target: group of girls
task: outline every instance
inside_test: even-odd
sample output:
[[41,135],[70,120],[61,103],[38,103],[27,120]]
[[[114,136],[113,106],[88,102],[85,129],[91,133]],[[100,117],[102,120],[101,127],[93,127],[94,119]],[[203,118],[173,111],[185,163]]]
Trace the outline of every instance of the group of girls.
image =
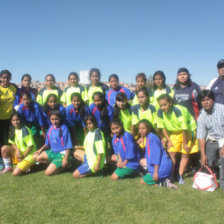
[[[69,86],[63,91],[55,85],[55,77],[49,73],[45,78],[46,86],[37,93],[31,86],[31,75],[25,74],[22,78],[22,86],[19,90],[15,85],[10,83],[11,73],[5,69],[1,73],[0,96],[0,109],[1,137],[0,141],[1,153],[5,167],[0,174],[5,173],[12,170],[12,163],[17,164],[12,174],[20,175],[27,171],[33,164],[42,163],[50,164],[45,171],[45,175],[52,175],[69,166],[72,157],[83,163],[72,173],[76,179],[94,173],[101,172],[105,165],[110,163],[115,164],[116,168],[111,177],[114,180],[138,174],[140,169],[144,176],[141,183],[152,185],[151,184],[176,188],[170,181],[174,176],[175,168],[179,167],[178,176],[179,184],[184,183],[183,175],[189,161],[190,154],[198,154],[198,144],[195,137],[196,127],[196,120],[200,109],[197,97],[201,89],[191,81],[189,71],[185,68],[179,69],[177,73],[177,81],[173,89],[166,85],[166,77],[162,71],[156,71],[153,77],[154,84],[151,88],[147,87],[145,73],[136,74],[136,89],[135,94],[126,88],[119,85],[119,77],[113,73],[109,78],[110,89],[100,81],[101,75],[99,70],[95,68],[90,70],[90,75],[91,84],[86,87],[79,85],[79,78],[77,73],[70,73],[68,78]],[[180,154],[180,163],[178,167],[177,159]]]

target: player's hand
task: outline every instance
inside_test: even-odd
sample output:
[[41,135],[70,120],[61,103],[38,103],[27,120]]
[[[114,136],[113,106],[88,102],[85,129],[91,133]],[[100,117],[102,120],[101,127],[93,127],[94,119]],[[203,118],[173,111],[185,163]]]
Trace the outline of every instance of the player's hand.
[[17,152],[16,155],[18,162],[21,162],[23,159],[23,155],[19,152]]
[[44,131],[42,131],[42,135],[46,140],[46,132]]
[[159,179],[158,173],[154,173],[153,175],[153,179],[154,181],[158,181]]
[[100,169],[98,165],[95,165],[94,169],[96,172],[100,170]]
[[166,149],[167,147],[167,142],[163,137],[161,141],[161,142],[164,148]]
[[34,154],[35,155],[39,155],[41,153],[41,149],[37,150]]
[[186,143],[183,147],[186,152],[189,153],[190,153],[191,149]]
[[65,168],[66,168],[68,164],[68,160],[67,159],[63,159],[62,163],[62,167]]
[[123,162],[119,160],[117,163],[117,167],[122,168],[123,168]]
[[174,147],[173,143],[171,143],[173,142],[169,140],[167,143],[167,148],[170,149],[172,147]]

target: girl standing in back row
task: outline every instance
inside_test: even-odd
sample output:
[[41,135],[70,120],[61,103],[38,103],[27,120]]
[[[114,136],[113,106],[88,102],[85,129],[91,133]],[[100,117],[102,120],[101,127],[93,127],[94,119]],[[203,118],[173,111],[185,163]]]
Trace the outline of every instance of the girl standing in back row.
[[11,121],[11,116],[13,112],[13,102],[14,102],[17,89],[18,88],[14,85],[10,83],[11,77],[12,76],[10,72],[7,70],[2,70],[0,74],[0,80],[1,78],[0,87],[0,134],[0,146],[8,144],[9,129]]

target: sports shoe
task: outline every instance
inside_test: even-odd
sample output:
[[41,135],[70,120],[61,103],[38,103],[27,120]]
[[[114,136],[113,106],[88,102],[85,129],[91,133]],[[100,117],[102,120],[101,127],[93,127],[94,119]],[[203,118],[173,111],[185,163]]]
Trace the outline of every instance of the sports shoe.
[[177,188],[178,187],[174,184],[168,179],[167,178],[164,182],[159,184],[159,186],[162,186],[167,188],[171,188],[176,190]]
[[4,168],[0,173],[0,175],[4,174],[8,172],[11,172],[12,170],[11,166],[10,168]]
[[179,176],[178,184],[184,184],[185,182],[182,176]]

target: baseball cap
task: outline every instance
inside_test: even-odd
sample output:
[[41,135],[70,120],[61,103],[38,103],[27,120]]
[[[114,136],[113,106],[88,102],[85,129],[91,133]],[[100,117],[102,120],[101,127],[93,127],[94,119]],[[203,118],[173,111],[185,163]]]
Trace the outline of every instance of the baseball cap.
[[224,67],[224,59],[220,59],[222,60],[219,60],[217,64],[217,68],[220,69]]

